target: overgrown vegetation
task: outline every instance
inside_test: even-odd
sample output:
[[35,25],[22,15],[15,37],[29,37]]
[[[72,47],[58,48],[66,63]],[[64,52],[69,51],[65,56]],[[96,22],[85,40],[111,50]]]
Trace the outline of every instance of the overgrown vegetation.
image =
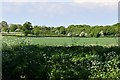
[[69,80],[67,79],[74,80],[85,79],[85,80],[93,78],[100,79],[114,79],[112,78],[120,79],[120,47],[116,46],[112,47],[92,46],[73,46],[69,47],[61,46],[57,47],[49,46],[44,46],[25,44],[27,43],[23,44],[11,46],[7,46],[6,44],[3,44],[2,53],[3,60],[2,66],[3,64],[3,80],[21,80],[21,78],[23,78],[27,80]]

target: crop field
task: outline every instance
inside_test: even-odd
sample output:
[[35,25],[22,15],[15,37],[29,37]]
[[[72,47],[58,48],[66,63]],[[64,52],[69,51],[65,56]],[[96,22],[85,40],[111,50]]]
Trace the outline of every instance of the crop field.
[[107,46],[113,46],[117,45],[118,41],[118,39],[116,38],[87,38],[73,37],[16,37],[6,36],[4,37],[0,37],[2,38],[2,42],[5,43],[7,43],[9,45],[15,45],[23,43],[23,42],[33,44],[37,44],[47,46],[73,46],[88,45],[92,45]]
[[64,46],[69,45],[67,46],[71,45],[69,46],[74,45],[95,45],[110,46],[117,45],[118,41],[118,39],[116,38],[86,38],[72,37],[25,37],[27,38],[23,37],[2,37],[2,42],[4,42],[10,45],[13,45],[18,44],[24,42],[32,44],[36,44],[50,46]]

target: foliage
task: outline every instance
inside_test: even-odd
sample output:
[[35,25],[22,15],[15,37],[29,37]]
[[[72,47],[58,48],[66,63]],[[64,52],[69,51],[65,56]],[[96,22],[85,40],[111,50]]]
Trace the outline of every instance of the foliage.
[[6,27],[4,27],[0,30],[3,32],[8,32],[8,28]]
[[2,21],[0,24],[2,27],[9,27],[8,23],[6,21]]
[[23,29],[22,27],[23,32],[25,35],[26,36],[29,34],[31,34],[32,26],[33,25],[29,22],[25,22],[23,25]]
[[6,21],[2,21],[1,23],[0,21],[0,31],[5,32],[9,32],[9,27],[8,29],[9,26]]
[[[96,25],[97,26],[84,25],[86,24],[82,25],[75,25],[71,24],[73,25],[63,26],[52,27],[46,26],[41,26],[35,25],[37,26],[31,26],[33,25],[29,22],[25,22],[23,25],[17,24],[13,24],[9,26],[7,23],[8,22],[3,21],[0,23],[0,27],[1,25],[3,29],[2,30],[6,32],[10,29],[11,33],[13,30],[15,33],[16,27],[18,31],[18,28],[21,33],[22,31],[25,36],[28,36],[28,34],[32,34],[38,36],[67,36],[70,32],[71,36],[77,37],[75,36],[86,37],[115,37],[120,36],[119,32],[119,28],[118,27],[120,24],[118,23],[111,25],[102,26]],[[101,36],[100,32],[104,32],[103,33]],[[39,27],[39,29],[36,29],[36,27]],[[83,34],[81,36],[81,33],[85,33]],[[7,28],[8,30],[5,29]],[[84,35],[87,34],[86,36]]]
[[35,25],[32,31],[33,35],[39,36],[40,32],[40,27],[36,26]]
[[26,80],[58,80],[64,80],[73,79],[71,80],[85,79],[85,80],[93,78],[105,79],[108,78],[115,79],[120,79],[120,56],[119,51],[120,53],[120,47],[118,46],[111,47],[93,46],[76,46],[66,47],[62,46],[60,47],[44,46],[25,44],[27,43],[23,44],[22,44],[14,46],[3,46],[2,52],[3,61],[2,65],[4,66],[3,69],[3,80],[20,80],[20,75],[25,76]]
[[10,32],[15,32],[16,28],[17,30],[17,25],[15,24],[11,24],[10,27]]

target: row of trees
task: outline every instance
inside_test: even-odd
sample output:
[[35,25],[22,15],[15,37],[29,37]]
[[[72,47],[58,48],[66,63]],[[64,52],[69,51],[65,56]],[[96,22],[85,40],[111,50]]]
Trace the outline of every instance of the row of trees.
[[89,37],[93,37],[108,36],[120,36],[118,33],[119,30],[118,27],[120,25],[119,23],[113,24],[115,25],[100,26],[96,25],[98,26],[82,25],[70,25],[67,27],[63,26],[55,27],[39,26],[38,25],[32,26],[33,25],[29,22],[25,22],[23,25],[19,24],[13,24],[7,25],[9,24],[5,21],[1,21],[3,22],[0,22],[0,31],[3,32],[8,32],[6,33],[13,32],[22,32],[25,36],[29,36],[27,35],[30,34],[38,36],[74,36]]

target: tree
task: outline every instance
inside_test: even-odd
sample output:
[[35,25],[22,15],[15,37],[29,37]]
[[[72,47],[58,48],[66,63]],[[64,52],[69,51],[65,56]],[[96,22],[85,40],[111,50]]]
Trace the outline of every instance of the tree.
[[3,32],[7,32],[8,30],[8,28],[6,27],[4,27],[0,30]]
[[34,34],[37,36],[39,36],[40,32],[40,30],[34,30]]
[[1,31],[4,32],[8,32],[9,34],[9,26],[6,21],[2,21],[0,24]]
[[0,23],[2,27],[7,27],[8,29],[9,26],[6,21],[3,21]]
[[37,36],[39,36],[40,32],[40,27],[36,26],[35,25],[32,31],[33,34]]
[[10,30],[11,32],[15,32],[16,28],[17,30],[17,25],[15,24],[11,24],[10,26]]
[[23,27],[21,24],[17,24],[17,28],[18,32],[21,32]]
[[22,31],[23,29],[23,34],[26,36],[32,32],[30,31],[34,28],[32,28],[32,24],[29,22],[25,22],[23,25]]
[[65,35],[66,34],[66,30],[64,26],[60,26],[60,33]]

